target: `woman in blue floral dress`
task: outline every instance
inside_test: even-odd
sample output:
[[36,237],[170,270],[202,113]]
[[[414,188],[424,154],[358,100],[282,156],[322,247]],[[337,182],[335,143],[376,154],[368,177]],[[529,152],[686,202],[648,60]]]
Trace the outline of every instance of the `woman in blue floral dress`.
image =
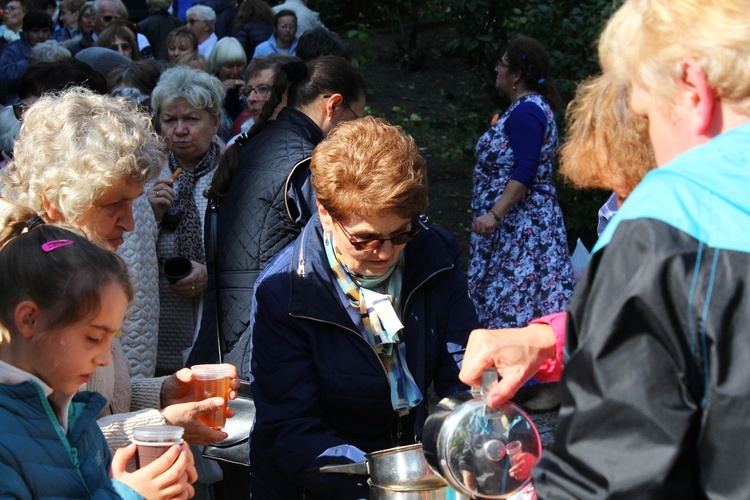
[[525,327],[531,320],[547,314],[562,311],[572,295],[574,281],[568,252],[564,222],[553,182],[553,172],[558,144],[558,132],[550,102],[557,101],[557,93],[549,79],[549,58],[545,49],[538,41],[528,37],[520,37],[512,41],[497,67],[496,87],[513,101],[508,109],[479,140],[476,149],[477,163],[475,167],[472,200],[473,216],[469,270],[469,288],[481,322],[485,328]]

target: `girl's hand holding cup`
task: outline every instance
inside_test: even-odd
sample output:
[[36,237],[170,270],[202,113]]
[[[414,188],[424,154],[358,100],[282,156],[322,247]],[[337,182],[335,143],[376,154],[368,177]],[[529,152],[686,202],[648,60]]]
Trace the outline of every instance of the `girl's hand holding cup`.
[[163,455],[147,465],[133,472],[127,472],[127,462],[134,458],[137,452],[137,447],[134,443],[117,450],[113,458],[110,473],[111,477],[125,484],[144,497],[150,500],[185,499],[190,498],[195,494],[192,485],[197,479],[197,472],[194,465],[194,457],[187,443],[171,446]]

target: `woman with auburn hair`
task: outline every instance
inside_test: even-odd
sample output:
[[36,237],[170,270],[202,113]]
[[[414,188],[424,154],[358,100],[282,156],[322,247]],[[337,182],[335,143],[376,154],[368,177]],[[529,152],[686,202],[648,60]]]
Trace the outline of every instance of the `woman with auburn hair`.
[[413,139],[400,128],[379,119],[368,117],[339,124],[316,148],[311,159],[312,183],[317,196],[317,211],[296,240],[271,261],[257,281],[251,314],[252,358],[252,390],[257,411],[251,438],[251,483],[254,498],[367,498],[370,490],[366,482],[343,474],[309,475],[307,471],[326,464],[363,461],[365,453],[418,442],[424,422],[427,390],[432,384],[440,398],[468,390],[457,377],[468,332],[478,324],[461,267],[457,241],[446,231],[426,224],[421,215],[427,206],[427,166]]
[[617,83],[610,75],[602,75],[586,80],[579,85],[575,97],[566,110],[568,138],[560,150],[561,173],[578,188],[593,188],[613,190],[620,205],[648,171],[656,166],[653,149],[648,142],[648,121],[634,114],[630,108],[630,87]]

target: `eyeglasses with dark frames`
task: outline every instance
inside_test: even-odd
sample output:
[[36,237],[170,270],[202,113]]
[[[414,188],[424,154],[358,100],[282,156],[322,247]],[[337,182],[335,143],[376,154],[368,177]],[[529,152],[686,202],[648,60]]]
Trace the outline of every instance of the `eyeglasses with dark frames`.
[[354,111],[348,103],[344,102],[344,106],[357,118],[355,119],[358,119],[362,117]]
[[241,100],[249,98],[252,93],[255,92],[260,96],[268,95],[271,91],[271,86],[267,84],[261,84],[254,87],[244,87],[240,92],[240,98]]
[[422,229],[418,219],[412,220],[412,228],[408,231],[396,235],[389,238],[375,238],[358,240],[346,230],[338,220],[334,220],[347,238],[350,243],[357,251],[372,250],[378,250],[386,241],[390,241],[392,245],[403,245],[409,242],[420,233]]
[[103,15],[102,17],[103,21],[108,23],[112,21],[114,19],[120,19],[120,16],[118,15]]
[[209,22],[206,20],[192,19],[188,19],[187,22],[187,24],[192,25],[201,22]]

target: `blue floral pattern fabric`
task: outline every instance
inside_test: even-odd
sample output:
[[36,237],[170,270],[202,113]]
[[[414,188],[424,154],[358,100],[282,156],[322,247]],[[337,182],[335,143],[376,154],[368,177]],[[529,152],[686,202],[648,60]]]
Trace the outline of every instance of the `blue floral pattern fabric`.
[[572,295],[574,284],[562,212],[559,206],[553,181],[553,170],[558,144],[558,133],[552,110],[540,94],[531,94],[517,99],[494,125],[479,139],[476,149],[477,162],[474,172],[474,184],[471,204],[474,219],[487,213],[500,197],[515,167],[514,154],[505,129],[505,123],[521,102],[533,102],[543,110],[548,119],[537,173],[528,191],[500,222],[498,228],[486,236],[471,233],[468,280],[470,290],[481,324],[486,328],[525,327],[531,320],[552,313],[562,311]]

